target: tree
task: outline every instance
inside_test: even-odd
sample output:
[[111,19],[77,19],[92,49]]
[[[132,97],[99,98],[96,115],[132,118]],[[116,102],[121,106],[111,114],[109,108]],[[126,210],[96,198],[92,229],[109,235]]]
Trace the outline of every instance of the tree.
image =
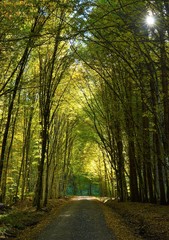
[[[99,79],[101,78],[109,90],[117,101],[123,112],[122,117],[123,122],[122,127],[126,137],[127,141],[128,152],[127,156],[129,160],[130,196],[132,201],[153,201],[159,197],[162,204],[166,204],[167,195],[168,181],[166,175],[167,170],[166,166],[165,148],[166,144],[163,140],[162,134],[165,130],[161,120],[164,116],[166,126],[168,125],[166,116],[168,110],[164,107],[162,112],[160,106],[161,99],[167,99],[168,91],[166,86],[168,79],[166,73],[166,54],[164,36],[164,32],[154,28],[152,31],[145,24],[142,13],[146,13],[151,10],[158,15],[161,22],[165,25],[167,16],[163,13],[166,6],[165,3],[159,4],[143,2],[138,3],[123,1],[119,2],[98,1],[97,6],[92,9],[88,15],[88,19],[81,20],[82,22],[80,26],[83,31],[83,37],[85,45],[81,51],[77,51],[76,45],[74,48],[79,58],[85,63],[87,69],[92,69],[95,73],[92,74]],[[96,118],[99,107],[97,102],[97,109],[92,107],[93,115],[93,120],[98,134],[104,143],[106,151],[111,152],[107,146],[107,142],[111,143],[110,133],[105,139],[105,133],[107,130],[107,124],[104,125],[101,120]],[[146,144],[144,139],[145,133],[149,137]],[[109,119],[109,125],[113,124],[115,126],[115,122]],[[160,62],[162,68],[158,68],[158,62]],[[149,121],[144,122],[147,115]],[[161,88],[163,92],[163,97],[160,93]],[[155,173],[158,168],[158,175]],[[108,114],[104,114],[106,119]],[[153,125],[153,130],[149,127]],[[152,180],[157,178],[157,182]],[[86,23],[86,29],[83,27]],[[150,147],[147,148],[147,142]],[[108,104],[106,102],[104,107]],[[149,150],[151,148],[151,155]],[[165,182],[167,187],[165,189]]]
[[11,74],[9,78],[4,86],[8,83],[10,79],[14,77],[15,79],[13,85],[13,87],[11,97],[8,108],[8,112],[6,121],[5,128],[3,135],[2,146],[1,151],[0,170],[0,180],[2,181],[3,168],[5,159],[5,155],[7,144],[8,135],[10,126],[11,118],[15,100],[21,80],[22,77],[27,63],[28,62],[28,58],[32,50],[34,42],[34,37],[37,33],[38,35],[41,28],[44,23],[45,22],[41,21],[41,17],[39,14],[39,12],[37,12],[34,18],[34,20],[30,29],[30,32],[28,36],[28,40],[26,41],[25,48],[23,51],[23,53],[18,62],[18,64]]

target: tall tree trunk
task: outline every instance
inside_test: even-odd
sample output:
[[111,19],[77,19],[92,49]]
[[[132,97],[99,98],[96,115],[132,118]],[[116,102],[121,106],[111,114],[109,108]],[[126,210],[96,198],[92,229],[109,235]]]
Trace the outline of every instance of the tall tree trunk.
[[42,132],[42,145],[41,156],[38,167],[38,176],[35,195],[34,201],[34,205],[36,205],[38,211],[41,207],[41,201],[43,189],[43,181],[44,165],[46,154],[47,149],[46,148],[48,140],[48,123],[49,123],[47,119],[48,119],[49,115],[47,114],[43,117],[45,117],[44,122],[44,124]]
[[48,200],[49,188],[49,169],[50,165],[49,154],[49,145],[48,143],[46,158],[46,169],[45,184],[45,188],[44,199],[43,206],[46,207],[47,205]]
[[115,126],[116,132],[115,136],[116,135],[117,149],[118,154],[117,159],[117,176],[118,174],[117,180],[119,184],[120,200],[121,201],[126,201],[128,196],[127,195],[127,188],[125,176],[124,158],[123,153],[123,143],[121,137],[121,131],[120,127],[119,122],[116,121]]
[[[40,109],[41,113],[42,131],[42,143],[41,158],[39,163],[38,172],[38,176],[35,195],[34,202],[34,203],[37,207],[37,209],[40,209],[41,205],[41,200],[43,189],[43,178],[44,164],[46,156],[48,143],[49,139],[49,132],[51,121],[50,123],[51,112],[52,102],[52,98],[60,81],[54,84],[53,81],[53,77],[54,69],[56,61],[57,53],[60,41],[60,35],[62,30],[62,26],[64,17],[65,10],[61,8],[61,12],[60,21],[56,32],[55,39],[52,56],[49,62],[49,66],[44,66],[40,55],[40,72],[41,70],[40,77],[40,91],[41,89],[40,96]],[[46,73],[46,67],[49,69]]]
[[[169,68],[168,62],[166,46],[165,39],[165,33],[163,33],[163,30],[159,30],[160,38],[160,53],[161,75],[162,86],[163,96],[164,117],[164,134],[163,138],[164,144],[164,153],[165,151],[164,158],[164,162],[163,167],[166,168],[166,166],[169,162],[169,81],[168,66]],[[165,178],[165,180],[167,188],[167,194],[168,192],[169,194],[169,179],[167,178]],[[166,202],[167,201],[169,202],[168,194],[166,195],[167,198]],[[169,6],[169,5],[166,4],[166,6]]]
[[127,87],[126,92],[127,103],[128,105],[125,111],[126,117],[126,131],[128,139],[128,150],[129,164],[129,168],[130,186],[130,195],[131,201],[136,202],[138,202],[140,199],[138,187],[138,178],[137,169],[138,171],[137,164],[136,153],[135,149],[134,134],[134,125],[132,103],[133,95],[131,82],[126,82]]
[[149,67],[151,75],[152,75],[150,81],[151,96],[152,102],[152,106],[154,121],[154,125],[155,129],[154,138],[155,149],[157,162],[158,172],[158,181],[160,193],[160,203],[162,204],[166,204],[165,190],[164,177],[164,170],[162,162],[162,145],[160,135],[159,126],[159,122],[157,112],[157,107],[158,93],[158,89],[157,84],[155,80],[153,75],[153,71],[152,64],[149,64]]
[[19,108],[17,108],[17,110],[13,120],[12,129],[11,139],[10,142],[7,154],[6,161],[6,165],[3,173],[2,180],[2,202],[5,202],[6,196],[6,187],[7,175],[9,163],[9,160],[12,147],[14,136],[15,132],[15,128],[18,114]]
[[129,153],[128,152],[129,156],[129,162],[130,178],[130,193],[131,201],[136,202],[140,200],[139,196],[138,187],[137,173],[136,171],[137,167],[136,164],[135,149],[134,142],[129,139],[128,145],[129,151],[128,149]]
[[[33,113],[34,109],[32,108],[31,107],[29,114],[29,116],[27,116],[27,113],[25,113],[25,136],[24,141],[23,156],[24,161],[23,165],[22,180],[21,199],[22,201],[24,198],[26,188],[28,179],[28,168],[30,163],[29,160],[30,149],[31,135],[31,129],[32,125]],[[27,120],[28,117],[28,121]]]
[[144,183],[148,183],[145,185],[145,189],[146,187],[148,191],[148,196],[146,196],[146,198],[148,197],[150,202],[153,203],[154,203],[155,200],[153,190],[153,173],[151,156],[150,149],[150,142],[149,125],[149,119],[147,115],[146,115],[148,110],[146,104],[145,105],[143,98],[142,100],[142,104],[143,120],[142,118],[143,124],[143,160],[143,164],[145,169],[144,176]]

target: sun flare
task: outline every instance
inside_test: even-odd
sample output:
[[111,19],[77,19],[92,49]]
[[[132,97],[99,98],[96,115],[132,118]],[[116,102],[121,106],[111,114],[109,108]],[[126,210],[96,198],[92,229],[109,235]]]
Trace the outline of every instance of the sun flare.
[[155,17],[151,14],[146,17],[146,21],[147,25],[152,26],[155,24]]

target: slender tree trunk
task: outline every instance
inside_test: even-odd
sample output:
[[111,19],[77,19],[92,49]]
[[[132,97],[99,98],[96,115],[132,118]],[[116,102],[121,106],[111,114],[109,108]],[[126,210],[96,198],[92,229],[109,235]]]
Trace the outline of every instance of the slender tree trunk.
[[12,128],[12,133],[10,143],[8,150],[6,161],[6,164],[5,169],[3,173],[2,180],[3,178],[2,183],[2,202],[5,202],[6,196],[6,187],[7,175],[9,163],[9,160],[12,147],[14,137],[15,131],[15,127],[18,114],[18,112],[19,108],[18,108],[13,121]]
[[[160,138],[159,125],[157,111],[157,106],[158,92],[157,85],[155,81],[153,75],[150,80],[150,85],[152,102],[152,106],[154,118],[154,124],[155,128],[154,139],[155,149],[157,162],[158,172],[158,181],[160,193],[160,203],[162,204],[166,204],[165,190],[164,181],[164,171],[162,161],[162,146]],[[153,70],[150,63],[149,69],[150,68],[151,73],[153,74]]]
[[144,173],[144,183],[146,184],[145,187],[148,191],[148,194],[146,194],[146,198],[148,197],[150,202],[153,203],[154,203],[155,199],[154,200],[153,185],[153,173],[151,156],[150,149],[150,142],[149,125],[149,119],[146,115],[146,113],[148,110],[146,105],[144,102],[144,100],[142,100],[142,104],[143,118],[143,153],[143,157]]
[[[33,113],[34,109],[32,108],[31,107],[29,114],[29,116],[27,116],[27,113],[25,113],[25,135],[24,142],[23,155],[24,161],[23,166],[24,164],[23,171],[22,176],[23,174],[22,183],[21,196],[21,200],[25,199],[24,198],[26,188],[28,179],[28,168],[30,163],[29,162],[30,147],[31,137],[31,129],[32,125]],[[28,117],[28,121],[27,122],[27,117]]]
[[141,199],[139,199],[138,187],[138,183],[136,169],[137,169],[136,165],[135,150],[134,142],[130,140],[129,139],[128,145],[129,143],[128,149],[129,147],[129,161],[130,177],[130,193],[131,201],[136,202],[137,202]]
[[160,144],[158,135],[156,134],[155,138],[156,144],[156,150],[157,158],[158,174],[159,185],[160,193],[160,203],[162,204],[166,204],[165,188],[164,179],[164,170],[162,162],[161,155]]
[[42,145],[41,156],[38,168],[38,176],[35,195],[34,201],[34,205],[36,205],[38,211],[41,207],[41,202],[43,186],[43,177],[44,169],[44,165],[46,154],[46,149],[48,138],[48,118],[45,114],[44,126],[42,132]]
[[127,189],[125,175],[124,162],[123,149],[123,145],[120,135],[120,131],[121,133],[119,126],[118,127],[116,123],[116,129],[118,133],[117,139],[118,138],[117,142],[118,158],[117,162],[118,168],[118,176],[119,188],[120,194],[119,198],[120,196],[120,201],[126,201],[127,199]]
[[129,166],[130,185],[130,195],[131,201],[136,202],[140,201],[140,199],[138,187],[137,161],[136,157],[134,137],[134,126],[133,121],[134,123],[133,117],[132,100],[133,94],[132,90],[132,86],[130,82],[125,83],[128,87],[127,92],[126,90],[126,95],[128,103],[128,105],[126,111],[126,131],[128,139],[128,148]]
[[[163,167],[166,168],[166,166],[169,162],[169,81],[168,66],[169,68],[168,62],[166,48],[165,37],[165,33],[163,33],[163,30],[160,30],[160,51],[161,57],[160,55],[161,65],[161,77],[163,94],[163,98],[164,114],[164,140],[164,152],[165,150],[164,158],[164,163]],[[169,187],[168,189],[169,183],[169,179],[167,178],[165,178],[165,180],[167,188],[167,194],[168,192],[169,194]],[[166,195],[167,198],[166,202],[167,201],[169,202],[168,194]],[[168,6],[169,6],[169,5],[165,5]]]
[[46,171],[45,186],[45,193],[43,205],[45,208],[47,205],[48,200],[49,188],[49,167],[50,165],[49,160],[49,156],[47,153],[47,160],[46,167]]

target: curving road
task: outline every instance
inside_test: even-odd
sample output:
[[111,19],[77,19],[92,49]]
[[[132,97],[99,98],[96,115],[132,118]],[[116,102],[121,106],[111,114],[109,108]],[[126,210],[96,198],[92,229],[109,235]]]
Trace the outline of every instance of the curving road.
[[37,240],[115,240],[113,235],[106,225],[100,204],[95,200],[80,198],[81,199],[76,199],[69,204],[64,207],[60,213],[60,214],[51,224],[46,227],[42,233],[38,236]]

